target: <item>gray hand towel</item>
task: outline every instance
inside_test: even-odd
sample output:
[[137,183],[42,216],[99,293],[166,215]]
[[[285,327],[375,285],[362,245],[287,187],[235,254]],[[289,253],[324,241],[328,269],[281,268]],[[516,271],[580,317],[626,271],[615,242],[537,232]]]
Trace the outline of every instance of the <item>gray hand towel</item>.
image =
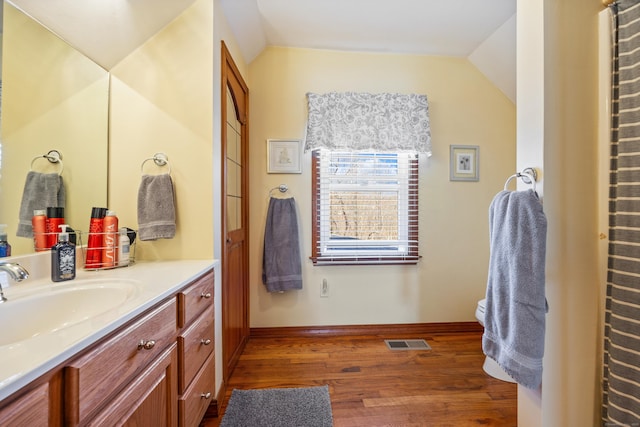
[[140,240],[144,241],[160,239],[170,239],[174,237],[176,231],[174,197],[174,192],[172,180],[169,174],[151,175],[143,175],[139,188],[137,212],[138,220],[138,236]]
[[530,389],[538,389],[542,380],[542,361],[544,352],[546,303],[545,294],[545,266],[547,222],[539,199],[533,190],[511,192],[503,191],[496,195],[491,204],[489,215],[490,223],[490,252],[483,346],[484,353],[493,359],[518,383]]
[[281,199],[271,198],[268,209],[264,237],[263,272],[262,279],[264,284],[269,292],[280,292],[288,290],[302,289],[301,256],[299,242],[297,218],[295,202],[294,198]]
[[22,198],[19,214],[19,221],[16,235],[20,237],[33,237],[32,221],[34,210],[45,209],[48,207],[65,207],[65,188],[63,182],[62,176],[56,173],[42,173],[33,171],[29,171],[26,178]]

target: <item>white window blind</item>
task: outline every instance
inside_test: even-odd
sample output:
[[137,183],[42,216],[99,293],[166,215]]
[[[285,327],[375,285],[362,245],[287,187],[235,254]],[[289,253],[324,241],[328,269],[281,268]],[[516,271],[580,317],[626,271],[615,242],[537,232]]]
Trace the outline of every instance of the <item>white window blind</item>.
[[388,153],[331,151],[322,149],[313,151],[314,232],[312,261],[317,264],[350,264],[415,263],[418,259],[418,156],[414,153]]

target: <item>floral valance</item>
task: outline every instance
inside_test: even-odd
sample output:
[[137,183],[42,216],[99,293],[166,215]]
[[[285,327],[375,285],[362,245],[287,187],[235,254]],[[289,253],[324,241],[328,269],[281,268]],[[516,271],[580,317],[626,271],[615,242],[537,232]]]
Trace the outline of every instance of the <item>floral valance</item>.
[[348,92],[342,93],[331,92],[324,94],[308,93],[308,120],[305,145],[305,151],[320,148],[335,150],[360,151],[384,151],[391,152],[410,151],[431,154],[431,143],[430,124],[428,112],[428,103],[426,95],[381,93],[377,94]]

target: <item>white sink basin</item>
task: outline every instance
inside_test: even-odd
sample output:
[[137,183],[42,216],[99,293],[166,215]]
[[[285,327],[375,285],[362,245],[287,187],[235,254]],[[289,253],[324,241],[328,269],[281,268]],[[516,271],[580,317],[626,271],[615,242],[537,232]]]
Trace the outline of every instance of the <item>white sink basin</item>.
[[96,317],[121,305],[137,294],[138,282],[134,280],[122,279],[86,279],[54,285],[15,299],[11,299],[0,305],[0,324],[5,325],[0,333],[0,346],[8,345],[65,328]]

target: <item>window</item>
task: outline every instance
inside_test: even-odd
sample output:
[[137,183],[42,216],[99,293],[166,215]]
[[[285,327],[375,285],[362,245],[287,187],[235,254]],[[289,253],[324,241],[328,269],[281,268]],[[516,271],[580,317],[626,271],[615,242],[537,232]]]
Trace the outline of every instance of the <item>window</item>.
[[312,260],[316,265],[329,264],[349,264],[416,263],[419,258],[418,253],[418,156],[413,153],[387,153],[334,151],[319,149],[313,151],[312,162],[314,172],[312,180],[313,192],[313,237]]

